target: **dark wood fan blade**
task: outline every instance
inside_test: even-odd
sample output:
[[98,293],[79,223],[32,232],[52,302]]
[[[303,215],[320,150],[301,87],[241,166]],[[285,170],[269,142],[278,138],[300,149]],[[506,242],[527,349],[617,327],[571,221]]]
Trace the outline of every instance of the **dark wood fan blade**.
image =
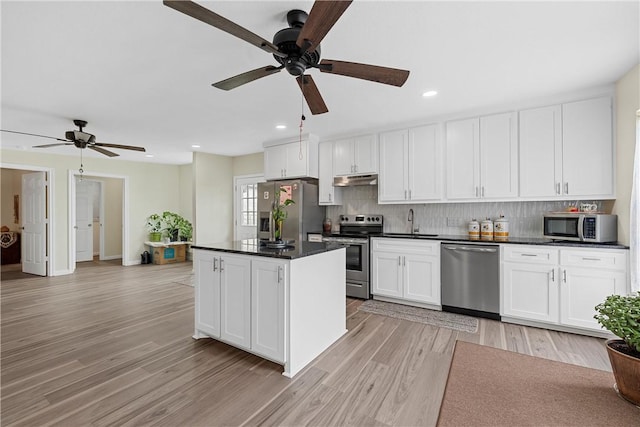
[[296,78],[297,81],[311,111],[313,115],[322,114],[328,112],[328,109],[320,93],[311,76],[312,75],[303,75]]
[[287,56],[280,52],[277,46],[239,25],[191,1],[179,0],[164,0],[163,3],[167,6],[219,29],[239,38],[265,51],[283,57]]
[[111,157],[115,157],[120,155],[95,145],[87,145],[87,148],[91,149],[105,155]]
[[[56,140],[60,141],[69,142],[69,140],[60,138],[42,135],[29,133],[15,131],[7,130],[0,130],[0,131],[5,132],[19,134],[33,136],[47,138]],[[57,145],[63,145],[61,144],[54,144]]]
[[351,4],[352,0],[340,1],[328,1],[320,0],[315,2],[302,29],[299,34],[296,43],[303,51],[312,51],[317,47],[328,32]]
[[357,63],[332,60],[321,60],[318,67],[320,71],[329,73],[352,77],[371,81],[401,87],[406,81],[410,72],[406,70]]
[[105,147],[114,148],[132,150],[144,152],[146,152],[145,148],[143,147],[134,146],[126,145],[112,144],[99,142],[95,142],[97,143],[90,145],[93,146]]
[[47,144],[43,145],[33,146],[33,148],[45,148],[58,146],[73,145],[75,144],[73,142],[69,142],[67,143],[63,143]]
[[215,87],[224,90],[229,90],[261,78],[280,72],[283,67],[266,66],[246,72],[212,84]]

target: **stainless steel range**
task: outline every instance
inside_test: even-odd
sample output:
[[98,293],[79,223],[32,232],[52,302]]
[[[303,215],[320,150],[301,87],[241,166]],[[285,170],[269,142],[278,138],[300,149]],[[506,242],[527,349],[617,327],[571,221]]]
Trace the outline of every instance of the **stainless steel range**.
[[337,242],[346,245],[346,295],[352,297],[366,299],[370,298],[369,242],[369,236],[379,234],[383,232],[383,216],[379,214],[357,214],[355,215],[341,215],[339,219],[340,230],[339,233],[328,236],[323,236],[322,241],[329,242]]

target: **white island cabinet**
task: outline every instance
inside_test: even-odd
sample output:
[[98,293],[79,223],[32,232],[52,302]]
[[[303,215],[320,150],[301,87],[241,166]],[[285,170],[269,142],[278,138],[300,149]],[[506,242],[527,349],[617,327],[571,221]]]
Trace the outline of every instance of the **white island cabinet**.
[[346,332],[346,269],[346,251],[343,247],[329,246],[324,243],[300,242],[296,248],[288,251],[265,250],[254,244],[250,246],[241,241],[194,247],[195,297],[195,339],[210,337],[283,365],[285,376],[292,377],[332,344]]

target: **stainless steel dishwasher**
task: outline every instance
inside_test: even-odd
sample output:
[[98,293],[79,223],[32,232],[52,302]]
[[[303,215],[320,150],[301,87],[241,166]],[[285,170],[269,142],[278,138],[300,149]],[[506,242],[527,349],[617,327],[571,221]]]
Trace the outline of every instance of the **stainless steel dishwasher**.
[[441,301],[443,310],[457,313],[500,320],[499,261],[499,245],[469,244],[441,244]]

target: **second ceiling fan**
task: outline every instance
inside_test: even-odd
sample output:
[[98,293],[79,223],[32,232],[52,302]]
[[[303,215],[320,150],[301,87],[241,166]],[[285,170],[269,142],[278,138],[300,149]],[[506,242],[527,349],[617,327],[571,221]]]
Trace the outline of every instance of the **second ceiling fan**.
[[393,68],[358,63],[324,59],[320,60],[320,42],[349,6],[353,0],[341,1],[330,1],[320,0],[315,2],[309,14],[301,10],[292,10],[287,13],[288,28],[282,29],[275,34],[272,43],[231,21],[191,1],[177,0],[163,0],[165,5],[237,37],[273,55],[280,66],[270,65],[246,72],[213,84],[215,88],[230,90],[253,81],[280,72],[283,68],[296,78],[312,114],[321,114],[329,111],[311,75],[304,73],[308,68],[316,68],[323,72],[342,75],[400,87],[404,84],[409,75],[409,71]]

